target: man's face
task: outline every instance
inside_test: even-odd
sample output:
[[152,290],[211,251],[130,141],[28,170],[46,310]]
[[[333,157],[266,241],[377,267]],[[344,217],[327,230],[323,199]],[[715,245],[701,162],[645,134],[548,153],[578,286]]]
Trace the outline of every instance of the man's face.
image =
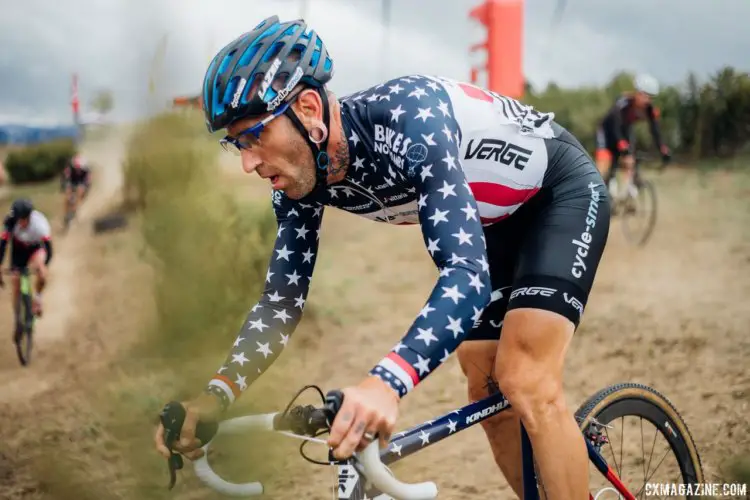
[[643,92],[639,91],[635,93],[635,103],[639,108],[643,108],[647,106],[651,101],[651,96]]
[[25,218],[20,218],[18,222],[20,227],[24,229],[28,227],[30,220],[29,216]]
[[[315,185],[315,167],[311,152],[308,146],[298,130],[294,127],[288,117],[281,115],[270,121],[261,132],[258,141],[248,149],[243,147],[241,154],[243,170],[248,173],[257,172],[260,177],[270,181],[273,189],[284,191],[287,196],[292,199],[299,199],[310,193]],[[238,134],[259,122],[263,117],[239,120],[227,128],[227,134],[238,139]]]

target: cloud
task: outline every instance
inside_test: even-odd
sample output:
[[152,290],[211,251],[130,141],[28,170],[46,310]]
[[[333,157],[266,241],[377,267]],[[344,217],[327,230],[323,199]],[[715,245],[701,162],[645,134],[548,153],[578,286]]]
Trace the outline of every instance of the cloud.
[[[197,93],[210,57],[224,44],[275,12],[283,19],[296,18],[300,12],[301,0],[70,0],[63,2],[27,0],[5,3],[0,24],[0,45],[12,48],[0,55],[0,115],[70,120],[70,77],[74,71],[80,73],[80,96],[86,106],[98,88],[111,88],[115,96],[114,116],[129,119],[162,109],[174,95]],[[569,0],[561,22],[554,31],[549,28],[557,0],[525,0],[524,65],[527,77],[537,87],[553,80],[563,85],[601,84],[621,69],[650,72],[667,84],[682,81],[691,69],[704,76],[728,64],[747,71],[750,36],[744,25],[750,17],[750,3],[737,0],[630,0],[621,3],[598,0]],[[484,38],[483,28],[468,18],[468,11],[480,1],[391,0],[392,10],[388,44],[384,49],[379,0],[309,0],[307,20],[320,34],[335,59],[336,75],[331,87],[341,95],[394,76],[420,72],[467,79],[471,65],[482,60],[482,54],[468,54],[468,46]],[[149,77],[156,81],[156,93],[149,94]],[[166,39],[166,50],[157,58],[161,41]]]

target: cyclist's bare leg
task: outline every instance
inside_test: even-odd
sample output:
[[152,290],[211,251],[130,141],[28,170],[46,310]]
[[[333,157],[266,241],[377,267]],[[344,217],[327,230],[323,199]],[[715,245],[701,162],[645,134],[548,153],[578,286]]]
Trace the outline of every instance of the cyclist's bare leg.
[[20,314],[20,301],[18,300],[20,295],[20,276],[18,272],[14,270],[11,279],[11,283],[12,291],[11,295],[14,318],[18,319]]
[[36,314],[41,314],[42,310],[41,299],[41,295],[46,285],[48,268],[45,263],[46,257],[46,252],[43,248],[36,251],[29,260],[29,270],[36,270],[37,278],[35,285],[34,308]]
[[623,186],[630,191],[624,191],[628,194],[632,194],[634,187],[634,158],[630,155],[626,155],[621,161],[623,173]]
[[574,324],[563,316],[548,311],[528,308],[512,309],[505,315],[495,363],[495,372],[501,390],[519,416],[530,438],[535,458],[547,498],[553,500],[585,500],[589,498],[588,487],[588,454],[582,434],[566,401],[562,384],[565,356],[574,332]]
[[86,187],[82,184],[81,184],[77,186],[76,187],[76,193],[77,193],[75,206],[77,210],[80,205],[81,205],[85,192]]
[[[522,498],[523,485],[521,463],[520,430],[520,420],[512,407],[503,411],[499,414],[483,421],[481,423],[491,447],[495,460],[506,480],[518,497]],[[490,394],[491,384],[495,384],[497,380],[494,374],[494,368],[498,347],[498,342],[493,340],[477,340],[462,343],[456,351],[460,365],[467,378],[469,401],[473,402],[485,398]]]
[[72,187],[70,183],[67,183],[65,188],[64,199],[64,209],[63,213],[64,213],[66,217],[73,208],[74,207],[70,206],[69,199],[70,201],[72,191]]

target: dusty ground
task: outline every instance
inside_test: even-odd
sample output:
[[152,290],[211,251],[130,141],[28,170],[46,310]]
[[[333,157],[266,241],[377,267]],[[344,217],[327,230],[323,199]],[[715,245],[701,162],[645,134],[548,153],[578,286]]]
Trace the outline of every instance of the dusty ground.
[[[750,375],[746,362],[750,349],[747,326],[750,315],[746,300],[750,291],[750,213],[747,202],[750,191],[750,175],[719,173],[702,176],[693,171],[673,170],[652,177],[658,184],[660,217],[653,238],[644,249],[636,249],[626,243],[618,220],[613,221],[608,245],[584,320],[573,343],[566,370],[566,391],[573,409],[599,389],[616,382],[637,382],[650,385],[666,395],[683,415],[702,455],[707,482],[716,480],[722,460],[750,441],[747,414],[750,397]],[[291,388],[315,382],[325,389],[355,382],[402,334],[432,288],[436,274],[416,228],[381,225],[339,211],[329,210],[324,218],[319,257],[309,302],[331,325],[322,336],[305,340],[305,332],[299,332],[283,357],[295,363],[272,369],[259,383],[258,392],[279,388],[278,378],[292,379]],[[437,480],[444,498],[514,498],[496,469],[482,430],[478,426],[464,432],[462,437],[439,443],[394,468],[405,480]],[[441,414],[465,403],[465,381],[454,357],[403,402],[401,425],[407,426]],[[320,498],[331,476],[323,469],[312,484],[295,480],[294,494],[278,498]],[[242,196],[263,196],[267,188],[253,179],[243,181],[236,163],[226,165]],[[309,478],[308,465],[294,456],[288,466]],[[288,376],[286,366],[293,366],[296,376]],[[657,475],[652,480],[670,481]]]
[[[95,419],[91,417],[87,397],[79,388],[95,382],[95,374],[114,373],[114,368],[106,365],[115,357],[118,346],[128,341],[128,334],[137,331],[139,316],[132,311],[148,311],[148,296],[132,292],[147,284],[148,269],[139,262],[132,246],[133,235],[127,231],[96,236],[91,229],[93,219],[116,203],[121,180],[120,163],[124,137],[114,137],[84,145],[83,152],[94,164],[92,189],[66,236],[60,234],[61,219],[59,215],[51,217],[55,255],[51,264],[49,283],[44,295],[45,315],[36,322],[32,365],[20,367],[11,340],[12,321],[6,292],[1,294],[0,321],[2,336],[0,352],[0,432],[0,498],[77,498],[46,489],[45,468],[53,469],[59,455],[70,451],[83,434],[96,429]],[[42,456],[51,446],[56,452]]]
[[[704,176],[674,169],[657,178],[660,200],[660,219],[653,239],[645,249],[633,249],[623,240],[618,221],[614,221],[609,243],[582,327],[577,334],[569,358],[566,375],[566,391],[574,409],[599,388],[624,380],[649,384],[666,394],[682,413],[698,444],[708,481],[719,476],[721,461],[750,439],[746,415],[750,398],[750,376],[746,368],[750,345],[747,333],[750,311],[746,304],[750,285],[750,215],[746,201],[750,191],[750,175],[719,173]],[[138,318],[150,305],[141,281],[149,271],[128,249],[128,232],[99,238],[90,234],[90,216],[112,199],[119,182],[117,170],[121,141],[106,141],[86,153],[100,164],[95,186],[77,226],[60,242],[46,303],[46,315],[39,323],[34,365],[20,369],[9,341],[0,351],[0,438],[0,498],[37,498],[40,479],[23,475],[30,451],[17,446],[40,423],[80,402],[71,389],[79,381],[104,376],[118,344],[137,334]],[[324,219],[320,252],[309,304],[316,313],[316,324],[303,323],[279,362],[246,394],[245,399],[272,390],[290,399],[301,386],[313,382],[325,390],[356,382],[402,334],[420,308],[437,276],[416,228],[382,225],[330,209]],[[481,428],[476,427],[424,451],[394,468],[406,481],[437,480],[443,498],[514,498],[495,467]],[[462,405],[466,401],[464,379],[454,357],[402,403],[400,426],[404,427]],[[329,498],[330,471],[309,465],[296,455],[297,441],[278,445],[291,452],[282,477],[268,484],[271,498]],[[240,196],[267,196],[267,187],[256,180],[238,176],[239,164],[233,164],[229,174]],[[171,498],[215,498],[202,489],[181,488]],[[61,429],[61,450],[77,434],[75,429]],[[9,324],[9,308],[0,307],[0,324]],[[96,317],[97,308],[113,312],[111,318]],[[75,498],[51,491],[43,498]]]

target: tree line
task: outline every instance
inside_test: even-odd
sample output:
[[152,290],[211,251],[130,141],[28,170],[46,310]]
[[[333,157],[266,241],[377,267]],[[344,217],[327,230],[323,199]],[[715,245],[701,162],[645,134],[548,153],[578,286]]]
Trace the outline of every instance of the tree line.
[[[713,157],[727,158],[750,150],[750,74],[725,66],[702,82],[691,72],[682,84],[663,86],[654,101],[659,111],[663,139],[675,154],[687,160],[695,160]],[[626,72],[616,74],[604,87],[583,87],[566,90],[551,82],[543,91],[537,91],[527,84],[524,101],[543,111],[554,111],[556,121],[567,128],[593,153],[595,146],[595,134],[598,123],[620,95],[633,90],[633,74]],[[646,122],[640,122],[636,127],[636,139],[639,149],[654,149]]]

